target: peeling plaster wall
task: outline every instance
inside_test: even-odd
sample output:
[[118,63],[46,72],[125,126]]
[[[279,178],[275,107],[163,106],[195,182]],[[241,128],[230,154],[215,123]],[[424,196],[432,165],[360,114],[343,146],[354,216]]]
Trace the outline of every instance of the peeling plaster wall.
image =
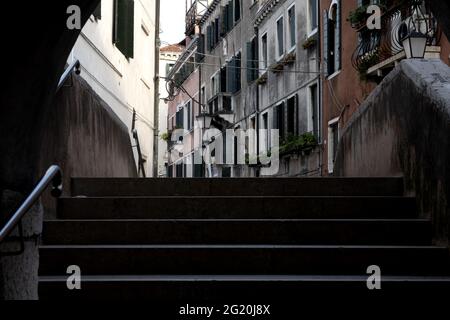
[[416,194],[421,216],[432,219],[436,243],[449,244],[450,210],[449,206],[450,196],[450,68],[439,60],[405,60],[393,71],[383,81],[356,112],[343,132],[336,161],[336,176],[390,176],[403,175],[405,179],[405,187],[409,194]]

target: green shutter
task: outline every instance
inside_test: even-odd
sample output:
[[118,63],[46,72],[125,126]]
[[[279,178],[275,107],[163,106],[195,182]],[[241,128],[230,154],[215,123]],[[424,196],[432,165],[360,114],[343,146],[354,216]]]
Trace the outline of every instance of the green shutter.
[[100,20],[102,15],[101,4],[102,6],[101,1],[100,2],[94,12],[93,15],[96,18],[94,19]]
[[134,0],[114,0],[114,10],[113,39],[116,46],[127,58],[134,58]]
[[231,31],[233,29],[234,25],[234,8],[233,1],[235,0],[231,0],[228,7],[228,31]]

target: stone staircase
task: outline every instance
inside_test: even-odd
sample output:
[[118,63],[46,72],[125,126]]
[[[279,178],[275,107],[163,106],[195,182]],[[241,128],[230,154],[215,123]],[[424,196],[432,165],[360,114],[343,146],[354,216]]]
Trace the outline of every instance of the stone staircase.
[[[367,268],[372,265],[380,266],[382,273],[382,292],[394,296],[400,293],[423,294],[445,290],[450,293],[449,248],[432,246],[432,230],[430,221],[418,218],[415,198],[404,196],[402,178],[312,178],[305,179],[72,179],[72,197],[59,199],[58,220],[45,221],[43,239],[40,249],[40,298],[44,300],[57,299],[147,299],[155,301],[222,301],[232,298],[258,301],[293,297],[291,293],[302,294],[349,291],[362,295],[374,293],[367,288]],[[67,267],[78,265],[82,273],[82,290],[67,290]]]

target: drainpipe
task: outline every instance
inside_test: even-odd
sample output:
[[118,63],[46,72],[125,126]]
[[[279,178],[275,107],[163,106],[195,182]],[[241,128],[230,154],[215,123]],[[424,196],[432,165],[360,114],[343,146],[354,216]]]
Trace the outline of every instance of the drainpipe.
[[160,61],[160,0],[155,0],[155,67],[154,65],[155,70],[154,85],[155,89],[154,100],[154,130],[153,153],[153,177],[158,179],[159,173],[159,108],[160,94],[159,90],[160,78],[160,69],[159,65]]

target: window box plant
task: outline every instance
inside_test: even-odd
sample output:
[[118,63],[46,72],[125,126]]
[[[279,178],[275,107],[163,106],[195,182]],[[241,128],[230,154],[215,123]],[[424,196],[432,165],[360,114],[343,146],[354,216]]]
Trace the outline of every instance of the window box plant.
[[292,52],[284,56],[284,58],[282,60],[283,65],[287,65],[295,63],[296,59],[296,53],[294,52]]
[[315,47],[317,43],[317,39],[314,37],[310,37],[304,41],[302,45],[303,49],[306,50]]
[[284,66],[283,59],[279,62],[275,63],[270,66],[270,71],[276,74],[280,73],[284,70]]
[[285,139],[282,143],[280,147],[280,155],[283,156],[296,154],[297,155],[301,155],[306,156],[310,155],[312,151],[316,148],[318,144],[317,139],[314,134],[310,133],[305,133],[299,136],[291,135]]
[[260,76],[256,81],[257,86],[258,85],[261,85],[266,84],[268,80],[268,75],[266,71],[265,73]]

